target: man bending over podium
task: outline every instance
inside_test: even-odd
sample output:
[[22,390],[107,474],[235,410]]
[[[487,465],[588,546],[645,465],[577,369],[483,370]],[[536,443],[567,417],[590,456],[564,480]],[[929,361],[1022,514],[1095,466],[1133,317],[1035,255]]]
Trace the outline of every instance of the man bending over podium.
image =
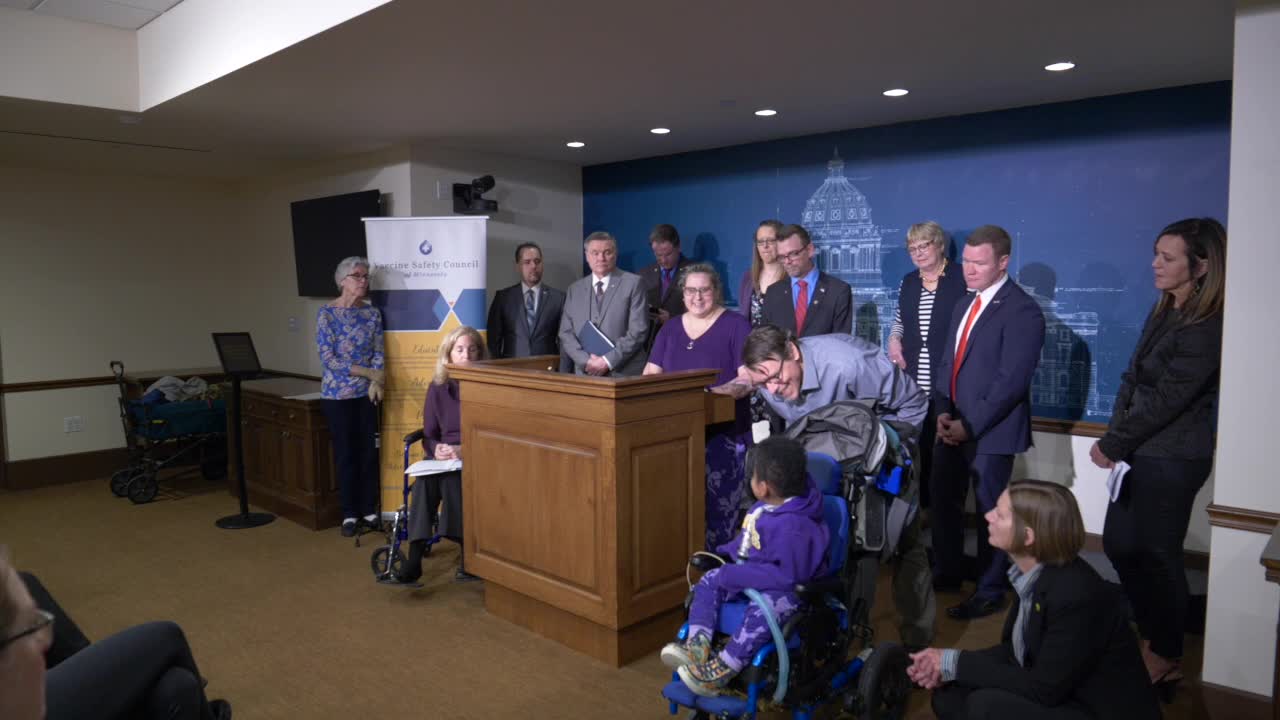
[[561,349],[573,361],[575,373],[599,376],[610,374],[616,376],[641,375],[646,361],[643,345],[648,331],[645,288],[639,276],[617,269],[617,242],[608,232],[592,232],[584,241],[584,251],[591,273],[569,286],[561,319],[559,333]]

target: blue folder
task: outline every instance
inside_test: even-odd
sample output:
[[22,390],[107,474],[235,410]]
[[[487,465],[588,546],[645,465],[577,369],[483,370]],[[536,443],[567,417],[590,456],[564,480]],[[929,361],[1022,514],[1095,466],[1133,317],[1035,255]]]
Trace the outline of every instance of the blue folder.
[[614,348],[614,343],[598,329],[595,323],[588,321],[580,330],[577,337],[583,349],[588,353],[600,356],[604,356]]

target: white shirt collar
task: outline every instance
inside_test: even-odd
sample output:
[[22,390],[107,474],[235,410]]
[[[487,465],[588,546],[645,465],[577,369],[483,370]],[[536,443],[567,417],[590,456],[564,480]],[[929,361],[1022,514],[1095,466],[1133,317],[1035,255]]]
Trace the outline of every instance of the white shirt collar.
[[521,280],[522,291],[522,295],[526,294],[528,291],[532,290],[537,298],[540,293],[540,284],[531,286],[526,284]]
[[608,288],[610,283],[610,279],[611,275],[607,275],[602,277],[596,275],[592,272],[592,288],[594,289],[597,283],[603,282],[603,287],[606,291]]

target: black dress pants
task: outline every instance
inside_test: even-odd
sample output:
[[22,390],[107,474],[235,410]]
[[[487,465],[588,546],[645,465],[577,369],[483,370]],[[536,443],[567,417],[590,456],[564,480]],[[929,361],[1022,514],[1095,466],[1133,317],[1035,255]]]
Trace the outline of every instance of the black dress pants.
[[1140,635],[1150,641],[1151,651],[1165,658],[1176,659],[1182,656],[1189,592],[1183,561],[1183,546],[1194,501],[1212,469],[1212,458],[1192,460],[1136,456],[1129,459],[1131,468],[1124,478],[1120,495],[1107,509],[1104,531],[1104,552],[1116,570],[1133,610]]
[[340,501],[343,518],[359,518],[376,512],[379,487],[379,461],[375,438],[378,430],[378,408],[366,397],[342,400],[326,399],[322,401],[322,409],[329,425],[340,492]]
[[412,490],[407,536],[410,541],[430,539],[436,531],[442,536],[460,543],[463,536],[463,523],[461,471],[423,475],[417,478]]
[[46,682],[47,720],[79,720],[85,718],[108,720],[143,718],[150,720],[214,720],[200,684],[200,676],[185,636],[176,624],[169,622],[154,622],[130,628],[86,647],[48,671]]
[[1093,717],[1084,707],[1075,702],[1053,707],[1046,706],[1024,697],[1002,689],[988,688],[974,689],[953,683],[933,692],[932,709],[939,720],[1087,720]]

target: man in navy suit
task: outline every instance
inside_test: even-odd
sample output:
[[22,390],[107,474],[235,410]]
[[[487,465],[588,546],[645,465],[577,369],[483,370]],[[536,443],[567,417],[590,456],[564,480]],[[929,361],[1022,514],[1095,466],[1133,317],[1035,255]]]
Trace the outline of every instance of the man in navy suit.
[[518,246],[515,251],[516,267],[522,282],[497,291],[489,311],[487,330],[487,342],[492,358],[525,357],[535,355],[560,355],[558,332],[566,293],[541,283],[543,272],[543,259],[540,247],[536,243],[528,242]]
[[[1010,478],[1014,456],[1031,446],[1030,387],[1044,341],[1045,319],[1038,304],[1008,276],[1007,268],[1011,251],[1011,237],[1000,227],[988,225],[976,229],[968,236],[962,258],[964,275],[970,296],[955,305],[933,389],[938,428],[931,484],[933,503],[931,519],[935,566],[935,590],[958,590],[963,577],[964,503],[970,484],[974,486],[979,517],[995,507]],[[1008,555],[992,549],[985,532],[980,531],[977,546],[977,588],[971,597],[946,611],[955,619],[974,619],[1002,610],[1007,586]]]
[[813,260],[816,249],[807,230],[799,225],[786,225],[777,235],[777,252],[790,281],[773,283],[766,292],[763,302],[764,323],[774,325],[791,332],[796,338],[837,333],[852,334],[852,291],[848,284],[819,270]]

